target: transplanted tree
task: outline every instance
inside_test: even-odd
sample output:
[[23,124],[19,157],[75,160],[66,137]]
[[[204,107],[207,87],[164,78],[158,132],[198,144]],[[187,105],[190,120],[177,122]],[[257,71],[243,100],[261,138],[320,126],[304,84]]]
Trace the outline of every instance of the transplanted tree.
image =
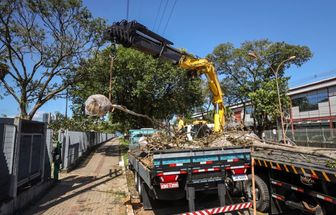
[[[229,88],[225,93],[229,94],[230,101],[235,102],[239,101],[243,103],[250,101],[254,109],[253,117],[254,121],[254,128],[260,137],[264,129],[271,126],[280,115],[276,90],[275,80],[275,71],[280,64],[278,76],[279,77],[281,100],[284,108],[288,107],[288,98],[286,94],[288,87],[287,83],[288,79],[285,75],[285,70],[292,65],[300,66],[311,58],[312,54],[310,50],[307,46],[292,45],[282,42],[272,42],[268,40],[259,40],[255,41],[243,42],[240,48],[236,48],[230,43],[221,44],[217,46],[209,57],[214,62],[215,66],[220,73],[224,75],[222,83],[224,87]],[[255,59],[247,54],[252,52],[255,54]],[[291,57],[295,55],[295,59],[284,61]]]
[[95,48],[105,26],[105,22],[100,19],[94,19],[91,15],[87,8],[83,6],[81,0],[1,0],[0,5],[0,65],[8,65],[8,70],[4,75],[1,71],[0,78],[0,87],[5,88],[5,95],[11,95],[19,105],[22,118],[32,119],[37,110],[48,101],[56,97],[67,87],[81,78],[81,73],[76,69],[82,60],[90,55],[90,51]]
[[[112,99],[113,103],[125,106],[129,109],[138,113],[144,114],[161,121],[168,121],[176,114],[185,114],[192,110],[193,107],[203,104],[202,90],[200,86],[201,80],[197,78],[191,80],[187,75],[186,71],[169,63],[159,60],[135,50],[121,47],[118,47],[113,68]],[[95,94],[103,94],[107,96],[109,92],[109,81],[110,49],[107,49],[99,53],[93,58],[88,60],[81,68],[88,76],[82,81],[77,83],[71,91],[73,99],[75,114],[75,118],[79,115],[83,115],[83,105],[88,96]],[[149,120],[133,116],[117,110],[115,110],[110,117],[114,124],[120,122],[123,126],[123,131],[132,128],[137,128],[154,125]]]

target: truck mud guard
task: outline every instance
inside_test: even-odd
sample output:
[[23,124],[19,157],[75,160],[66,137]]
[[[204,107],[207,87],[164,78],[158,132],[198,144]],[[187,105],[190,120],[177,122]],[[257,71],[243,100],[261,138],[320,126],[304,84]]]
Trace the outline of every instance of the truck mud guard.
[[244,210],[252,207],[252,202],[245,202],[247,203],[243,203],[228,205],[221,207],[214,208],[201,210],[193,212],[182,213],[181,215],[208,215],[219,214],[228,212]]

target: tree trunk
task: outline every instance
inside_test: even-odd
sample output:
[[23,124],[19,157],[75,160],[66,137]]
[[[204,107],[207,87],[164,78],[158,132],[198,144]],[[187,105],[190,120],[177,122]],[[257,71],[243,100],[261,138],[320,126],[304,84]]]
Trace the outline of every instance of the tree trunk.
[[21,99],[20,105],[19,103],[20,111],[20,118],[25,119],[29,119],[29,117],[27,113],[26,106],[26,105]]
[[37,111],[45,102],[40,102],[42,101],[38,102],[37,102],[32,109],[29,114],[28,117],[29,120],[32,120]]
[[20,111],[20,118],[25,119],[29,119],[29,117],[27,113],[27,97],[26,88],[24,84],[22,84],[21,93],[20,101],[19,105]]
[[253,143],[252,146],[252,147],[257,148],[267,149],[278,150],[286,151],[296,153],[300,153],[310,155],[318,156],[322,156],[329,159],[336,160],[335,153],[336,152],[332,149],[327,149],[315,148],[305,147],[291,146],[282,144],[282,145],[274,143],[272,144]]
[[246,104],[242,99],[241,101],[243,104],[243,117],[242,122],[245,128],[246,111]]

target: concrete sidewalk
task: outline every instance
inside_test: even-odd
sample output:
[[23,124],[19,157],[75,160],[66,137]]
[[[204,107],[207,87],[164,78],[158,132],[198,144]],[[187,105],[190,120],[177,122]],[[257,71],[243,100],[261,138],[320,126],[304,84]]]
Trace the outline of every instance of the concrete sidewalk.
[[128,193],[126,178],[118,164],[119,162],[119,142],[117,138],[104,144],[96,150],[90,158],[77,169],[68,173],[61,173],[60,182],[45,195],[41,200],[24,212],[25,215],[35,214],[64,215],[95,214],[126,214],[126,204]]

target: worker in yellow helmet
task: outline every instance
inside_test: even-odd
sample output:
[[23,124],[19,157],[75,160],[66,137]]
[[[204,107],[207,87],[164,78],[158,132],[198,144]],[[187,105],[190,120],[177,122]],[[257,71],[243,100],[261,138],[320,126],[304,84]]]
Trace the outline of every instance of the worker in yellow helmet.
[[180,115],[177,117],[178,123],[178,131],[182,130],[184,127],[184,122],[183,117],[184,116]]

